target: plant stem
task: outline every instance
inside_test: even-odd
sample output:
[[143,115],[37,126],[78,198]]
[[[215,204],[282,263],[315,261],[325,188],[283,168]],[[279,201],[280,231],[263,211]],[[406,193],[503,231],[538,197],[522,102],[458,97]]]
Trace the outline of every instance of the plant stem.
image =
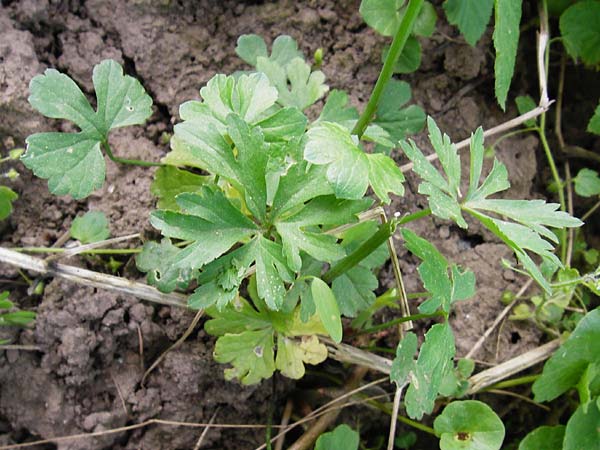
[[[131,249],[92,249],[81,252],[81,254],[101,254],[118,255],[122,255],[139,253],[143,250],[140,248],[135,248]],[[48,247],[24,247],[22,248],[11,248],[11,250],[24,253],[63,253],[71,249]]]
[[393,75],[393,68],[404,47],[423,4],[423,0],[409,0],[407,8],[392,42],[391,46],[370,98],[365,109],[361,115],[354,128],[351,133],[361,138],[375,113],[381,96],[385,87]]
[[437,312],[425,314],[415,314],[410,316],[402,317],[365,329],[357,333],[359,335],[372,333],[386,329],[398,324],[413,320],[418,320],[426,318],[439,317],[444,317],[447,315],[445,313],[440,311],[441,312]]
[[[426,433],[436,436],[435,430],[432,428],[410,419],[409,418],[398,415],[397,420],[403,423]],[[379,402],[375,401],[369,401],[368,404],[381,411],[389,415],[392,415],[392,410],[383,404]]]
[[355,266],[368,256],[387,240],[395,231],[397,222],[393,220],[388,222],[382,223],[379,227],[377,232],[352,253],[341,260],[333,266],[322,276],[322,280],[329,284],[331,282],[337,277],[341,275]]
[[529,375],[516,378],[510,379],[496,383],[483,390],[484,391],[491,389],[503,389],[532,383],[540,377],[539,373],[534,375]]
[[145,161],[133,159],[127,159],[118,157],[113,154],[108,142],[104,141],[101,145],[104,150],[109,158],[113,161],[118,163],[146,167],[155,167],[164,166],[164,164],[159,162],[155,162]]
[[432,209],[428,208],[406,215],[398,220],[397,223],[398,225],[402,225],[410,222],[427,216],[431,214],[431,210]]
[[584,223],[599,207],[600,209],[600,201],[599,201],[591,207],[581,218],[581,219]]

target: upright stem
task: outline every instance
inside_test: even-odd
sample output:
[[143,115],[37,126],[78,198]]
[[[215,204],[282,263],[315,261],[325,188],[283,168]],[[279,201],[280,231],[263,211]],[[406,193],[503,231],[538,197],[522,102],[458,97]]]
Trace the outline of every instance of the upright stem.
[[165,165],[159,162],[141,161],[143,160],[127,159],[118,157],[113,154],[108,142],[104,141],[101,145],[107,155],[111,160],[115,162],[124,164],[141,166],[146,167],[157,167]]
[[375,86],[366,107],[351,133],[361,138],[364,133],[372,118],[376,111],[380,98],[385,87],[393,75],[393,66],[401,53],[412,30],[415,21],[421,9],[424,0],[409,0],[407,8],[392,42],[391,46]]
[[382,223],[376,233],[353,252],[341,260],[333,266],[323,275],[322,280],[329,284],[331,282],[337,277],[349,270],[358,264],[380,246],[386,242],[389,237],[393,234],[396,228],[396,221],[391,221]]

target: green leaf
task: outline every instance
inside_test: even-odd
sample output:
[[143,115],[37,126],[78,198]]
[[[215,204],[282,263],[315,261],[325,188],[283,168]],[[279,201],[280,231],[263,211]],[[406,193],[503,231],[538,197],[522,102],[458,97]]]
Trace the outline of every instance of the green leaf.
[[[515,100],[519,114],[522,115],[526,113],[535,109],[537,105],[531,96],[527,95],[528,96],[516,96]],[[524,122],[525,127],[534,127],[537,125],[537,121],[534,117],[534,119],[530,119]]]
[[[367,24],[381,34],[385,36],[391,36],[395,34],[401,22],[407,7],[404,1],[398,0],[362,0],[359,11],[361,15]],[[429,37],[435,29],[435,24],[437,19],[437,15],[433,6],[430,2],[425,2],[422,7],[417,18],[414,23],[412,33],[416,35]]]
[[600,308],[591,311],[582,319],[569,337],[545,364],[542,374],[535,382],[532,387],[535,397],[535,401],[550,401],[577,385],[589,365],[600,360]]
[[359,118],[359,114],[356,108],[351,106],[347,106],[348,102],[348,96],[346,92],[340,90],[334,89],[329,94],[318,119],[317,122],[334,122],[344,125],[346,128],[351,129]]
[[5,186],[0,186],[0,220],[4,220],[11,214],[13,209],[12,204],[19,196],[11,189]]
[[523,439],[519,445],[518,450],[538,450],[542,449],[547,450],[563,450],[563,440],[565,432],[565,426],[561,425],[556,426],[542,426],[537,428],[531,432]]
[[[560,205],[537,200],[509,200],[487,199],[488,196],[507,189],[510,185],[506,167],[495,159],[492,169],[484,181],[480,183],[485,150],[483,132],[480,127],[472,136],[470,146],[469,190],[463,198],[459,188],[461,175],[460,158],[455,147],[446,135],[442,135],[432,119],[428,117],[429,137],[442,166],[443,175],[426,158],[413,141],[401,143],[402,148],[414,165],[414,171],[425,180],[419,186],[419,193],[427,195],[432,213],[440,218],[454,220],[460,227],[467,228],[467,224],[462,215],[462,210],[476,218],[514,251],[517,258],[531,276],[550,294],[551,289],[538,267],[528,254],[528,251],[540,255],[545,262],[561,266],[560,260],[554,255],[552,244],[546,240],[558,242],[557,236],[548,228],[578,227],[582,225],[581,221],[561,211],[557,211]],[[491,212],[515,222],[511,222],[491,217],[483,212]]]
[[228,250],[236,243],[256,233],[257,229],[255,224],[241,213],[218,189],[204,186],[199,193],[184,193],[175,198],[182,212],[162,210],[153,212],[150,220],[153,226],[161,231],[163,235],[167,237],[195,241],[183,249],[174,263],[175,268],[182,268],[197,269],[213,260]]
[[16,312],[4,313],[0,314],[0,325],[5,326],[11,326],[22,327],[28,325],[36,319],[36,313],[29,311],[14,311]]
[[266,142],[276,142],[280,141],[287,142],[294,138],[302,137],[306,129],[307,119],[305,115],[297,108],[289,107],[280,110],[256,123],[256,126],[260,127]]
[[449,23],[458,27],[460,31],[471,46],[475,46],[477,42],[484,32],[489,22],[494,4],[494,0],[446,0],[443,5]]
[[[408,38],[402,52],[399,56],[394,65],[394,73],[402,74],[406,74],[414,72],[420,67],[422,56],[421,45],[418,39],[411,35]],[[382,59],[385,60],[390,47],[386,47],[382,53]]]
[[513,75],[520,32],[519,27],[521,19],[522,8],[522,0],[495,0],[495,24],[493,36],[494,46],[496,51],[495,68],[495,94],[499,104],[503,110],[505,109],[506,99]]
[[339,124],[328,122],[320,122],[306,133],[307,138],[304,150],[304,159],[312,164],[321,165],[327,165],[327,178],[337,197],[345,199],[359,199],[363,197],[367,189],[369,180],[368,176],[369,168],[369,162],[367,156],[353,139],[349,131]]
[[597,24],[600,23],[600,2],[596,1],[581,1],[571,6],[561,15],[559,24],[562,37],[562,41],[566,48],[568,53],[575,59],[580,58],[587,65],[594,65],[600,63],[600,31]]
[[443,412],[434,420],[434,429],[440,437],[440,450],[500,450],[506,432],[503,423],[493,410],[483,402],[472,400],[454,401],[444,408]]
[[204,184],[208,182],[209,177],[197,175],[188,171],[182,170],[172,166],[164,166],[159,168],[155,173],[154,180],[150,188],[151,193],[158,198],[157,207],[160,209],[179,210],[176,200],[176,196],[185,192],[198,192]]
[[[262,37],[252,34],[248,35],[243,35],[238,38],[238,43],[236,48],[236,52],[240,58],[252,66],[256,66],[258,57],[268,57],[267,47]],[[283,35],[278,37],[273,41],[272,52],[269,59],[278,64],[284,66],[297,57],[303,58],[303,54],[298,50],[298,46],[295,40],[291,36]]]
[[148,283],[156,287],[162,292],[171,292],[176,289],[183,289],[187,288],[194,275],[194,271],[188,268],[179,268],[174,266],[174,262],[178,259],[182,250],[172,244],[168,238],[164,238],[160,244],[155,242],[146,242],[141,252],[135,258],[137,268],[141,271],[148,273],[147,277]]
[[316,307],[316,311],[325,328],[333,340],[337,343],[341,342],[343,332],[339,308],[335,296],[327,284],[319,278],[313,278],[311,285],[311,293]]
[[567,423],[565,431],[565,435],[563,445],[563,450],[600,450],[600,410],[596,403],[591,403],[586,414],[582,405],[579,406]]
[[469,270],[463,272],[455,265],[450,266],[445,258],[431,243],[417,235],[408,229],[403,229],[402,233],[406,243],[406,248],[423,261],[417,269],[423,282],[425,289],[431,294],[430,298],[419,306],[419,310],[423,313],[431,313],[440,308],[444,311],[449,313],[451,304],[460,300],[465,300],[475,295],[475,277],[473,272]]
[[587,127],[587,131],[595,134],[600,135],[600,103],[596,108],[594,113],[592,117],[591,117]]
[[453,368],[453,359],[455,351],[454,337],[449,325],[447,323],[433,325],[425,335],[425,341],[421,347],[418,359],[414,371],[411,375],[411,383],[406,393],[405,400],[407,413],[411,418],[420,420],[424,414],[430,414],[433,410],[438,393],[445,375]]
[[[408,135],[417,133],[421,131],[425,122],[425,114],[422,108],[416,105],[404,106],[411,98],[411,92],[410,85],[405,82],[391,79],[388,83],[385,88],[377,108],[376,116],[373,123],[379,126],[389,133],[394,148],[397,146],[397,142],[403,139]],[[385,151],[382,146],[378,146],[375,151]]]
[[409,377],[415,370],[416,366],[414,356],[417,350],[417,337],[413,332],[408,332],[405,336],[399,343],[396,350],[396,356],[393,361],[390,373],[390,380],[395,383],[398,387],[402,386],[405,382],[410,381]]
[[214,353],[214,360],[220,363],[231,363],[233,367],[225,370],[225,379],[230,380],[236,378],[246,385],[258,383],[261,379],[270,377],[275,372],[273,333],[269,328],[264,330],[248,331],[244,331],[238,334],[227,334],[219,338],[216,343]]
[[104,240],[110,236],[110,232],[108,227],[109,223],[104,213],[97,211],[89,211],[83,216],[75,218],[72,223],[70,230],[71,236],[79,241],[83,244],[87,244]]
[[320,435],[316,442],[315,450],[336,450],[340,449],[349,450],[358,450],[359,446],[359,433],[351,429],[348,425],[343,424],[338,426],[332,431]]
[[296,271],[300,270],[302,263],[300,256],[300,250],[304,251],[319,261],[332,262],[345,256],[347,254],[342,247],[337,244],[337,239],[333,236],[325,234],[318,227],[324,225],[334,226],[353,222],[357,220],[356,215],[369,207],[371,203],[370,199],[351,201],[353,200],[339,200],[332,196],[321,196],[312,200],[302,209],[297,213],[283,220],[275,222],[275,226],[282,239],[283,249],[289,267]]
[[579,171],[577,175],[573,180],[575,188],[575,192],[579,195],[583,197],[590,197],[600,195],[600,178],[597,172],[588,168],[584,168]]
[[93,77],[98,109],[94,111],[79,87],[67,76],[53,69],[47,69],[44,74],[34,77],[30,84],[30,93],[29,101],[32,106],[47,117],[70,120],[81,129],[80,133],[39,133],[27,137],[27,150],[21,159],[38,177],[49,179],[49,190],[56,195],[70,194],[75,199],[87,197],[92,191],[101,187],[105,178],[105,164],[100,145],[107,141],[109,131],[119,127],[141,124],[152,114],[152,101],[138,81],[124,74],[121,66],[113,60],[105,60],[94,68]]
[[292,275],[286,264],[283,254],[282,246],[259,235],[257,241],[256,266],[256,272],[258,288],[258,294],[260,298],[265,300],[270,309],[277,310],[282,306],[286,293],[284,282],[292,282]]
[[404,196],[404,188],[403,183],[405,179],[401,171],[392,159],[385,155],[379,153],[377,154],[367,154],[369,166],[369,182],[372,188],[375,193],[383,203],[387,204],[391,201],[387,193],[390,192],[400,196]]

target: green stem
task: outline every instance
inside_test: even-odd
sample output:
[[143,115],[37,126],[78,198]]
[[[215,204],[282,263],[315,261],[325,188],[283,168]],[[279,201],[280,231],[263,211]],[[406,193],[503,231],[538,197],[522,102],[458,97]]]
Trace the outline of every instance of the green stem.
[[357,333],[359,335],[372,333],[386,329],[396,325],[402,323],[413,320],[418,320],[426,318],[439,317],[445,317],[446,313],[441,311],[432,313],[424,314],[417,314],[399,318],[365,329]]
[[598,208],[600,208],[600,201],[599,201],[589,209],[581,218],[581,219],[584,223]]
[[[118,255],[122,255],[139,253],[143,250],[140,248],[135,248],[131,249],[93,249],[82,251],[78,254],[99,254]],[[11,248],[11,250],[19,252],[28,253],[62,253],[71,249],[48,247],[25,247],[21,248]]]
[[392,220],[388,222],[382,223],[376,233],[353,252],[341,260],[333,266],[322,276],[322,280],[329,284],[331,282],[336,278],[355,266],[368,256],[380,246],[385,243],[388,239],[395,231],[397,222]]
[[513,136],[533,131],[538,131],[538,127],[536,126],[532,126],[534,127],[529,127],[516,130],[504,134],[499,138],[492,144],[492,147],[495,147],[504,140]]
[[107,141],[102,142],[102,147],[110,159],[115,162],[124,164],[140,166],[145,167],[155,167],[164,166],[164,164],[159,162],[141,161],[143,160],[127,159],[118,157],[113,154]]
[[[402,416],[398,415],[397,420],[401,422],[414,428],[432,435],[437,436],[434,429],[418,422]],[[392,409],[379,402],[375,401],[369,401],[368,404],[381,411],[389,415],[393,414],[392,413]]]
[[532,383],[538,379],[540,375],[536,374],[534,375],[530,375],[502,381],[490,386],[482,391],[480,392],[485,392],[486,390],[495,389],[503,389]]
[[361,138],[375,113],[381,96],[383,91],[393,74],[394,65],[402,52],[418,15],[421,9],[424,0],[409,0],[407,8],[392,42],[391,46],[370,98],[365,109],[351,132]]
[[398,220],[397,223],[398,225],[402,225],[410,222],[430,215],[432,211],[430,210],[432,209],[428,208],[416,212],[411,214],[406,215]]

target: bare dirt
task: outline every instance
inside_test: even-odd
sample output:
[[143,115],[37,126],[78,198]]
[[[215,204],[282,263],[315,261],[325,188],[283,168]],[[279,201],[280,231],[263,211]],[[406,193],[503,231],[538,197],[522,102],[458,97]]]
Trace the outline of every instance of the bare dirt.
[[[255,32],[270,41],[280,34],[291,34],[307,54],[324,48],[324,70],[332,87],[350,91],[353,105],[363,106],[378,75],[383,40],[366,27],[358,14],[359,0],[255,1],[225,1],[97,0],[58,2],[43,0],[3,1],[0,10],[0,140],[5,150],[22,145],[27,134],[61,127],[33,112],[26,101],[28,80],[48,67],[55,67],[73,77],[89,94],[93,65],[108,57],[123,63],[127,72],[139,78],[156,102],[155,112],[147,126],[120,132],[111,138],[118,155],[157,161],[169,150],[160,140],[161,132],[172,130],[180,102],[197,97],[199,88],[217,72],[229,73],[244,66],[233,53],[238,35]],[[37,309],[38,317],[33,330],[6,331],[15,343],[40,346],[40,352],[10,351],[0,352],[0,443],[13,443],[62,435],[103,430],[156,418],[192,422],[208,422],[216,412],[216,423],[265,423],[272,394],[270,381],[249,388],[223,380],[222,368],[211,359],[213,341],[200,330],[169,355],[142,387],[140,382],[144,370],[186,330],[194,313],[143,303],[135,298],[48,279],[43,296],[28,295],[13,267],[0,266],[0,278],[11,281],[12,299],[23,306]],[[108,161],[107,184],[83,202],[48,194],[45,181],[33,177],[21,164],[13,165],[22,176],[10,185],[20,196],[12,216],[2,227],[2,246],[48,246],[66,231],[75,216],[93,208],[107,213],[113,237],[150,229],[147,218],[154,202],[149,192],[153,170],[120,166]],[[456,30],[440,21],[436,35],[423,42],[424,61],[419,71],[406,78],[413,87],[414,98],[455,141],[465,138],[478,126],[491,127],[507,118],[494,103],[491,87],[490,35],[475,48],[444,36],[456,36]],[[467,232],[440,221],[419,221],[413,228],[437,244],[449,259],[474,269],[478,282],[477,297],[458,306],[453,320],[459,356],[466,353],[503,308],[498,299],[506,288],[516,292],[523,282],[499,266],[500,257],[511,258],[509,251],[473,222]],[[155,426],[94,439],[79,439],[45,447],[64,450],[125,449],[192,449],[202,430]],[[514,199],[534,196],[537,139],[529,137],[506,139],[497,150],[498,157],[508,166]],[[540,343],[539,332],[522,324],[506,321],[499,336],[489,340],[476,358],[492,363],[506,360]],[[202,449],[251,449],[264,442],[263,431],[213,429],[205,436]],[[393,202],[389,211],[410,211],[425,206],[423,198],[415,196],[417,180],[409,175],[406,196]],[[397,245],[408,291],[420,291],[416,275],[416,259]],[[275,406],[278,415],[295,386],[280,381]],[[387,417],[370,412],[365,428],[386,429]],[[120,272],[129,278],[142,278],[129,261]],[[75,263],[106,271],[98,260],[80,259]],[[382,269],[382,289],[391,285],[390,267]],[[414,139],[427,149],[424,134]],[[381,320],[390,319],[392,312],[383,312]]]

